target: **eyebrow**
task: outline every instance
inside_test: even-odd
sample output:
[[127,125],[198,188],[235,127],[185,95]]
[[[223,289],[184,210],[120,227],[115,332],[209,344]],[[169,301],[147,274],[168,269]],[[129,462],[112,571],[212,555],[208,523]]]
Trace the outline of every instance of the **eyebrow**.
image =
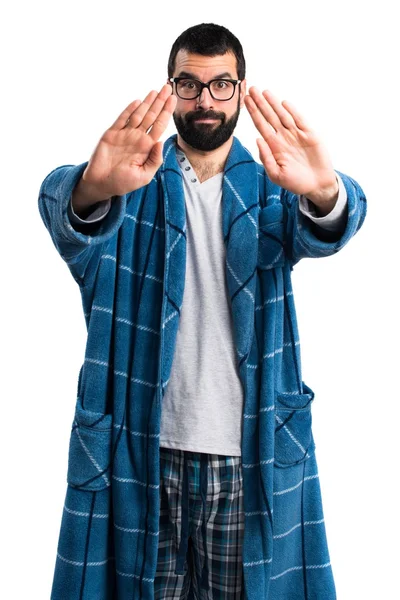
[[[198,77],[194,74],[190,72],[182,71],[178,74],[178,77],[192,78],[198,80]],[[231,73],[227,72],[223,72],[213,77],[212,79],[217,79],[226,78],[233,79]]]

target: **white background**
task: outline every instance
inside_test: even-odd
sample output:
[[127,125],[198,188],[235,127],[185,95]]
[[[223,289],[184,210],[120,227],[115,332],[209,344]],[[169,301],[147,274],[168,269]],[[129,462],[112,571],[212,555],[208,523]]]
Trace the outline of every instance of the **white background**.
[[[303,259],[293,273],[302,348],[303,380],[314,389],[313,420],[329,545],[339,600],[386,600],[400,597],[398,499],[395,493],[398,465],[399,348],[397,243],[399,211],[399,88],[399,56],[397,19],[394,14],[395,2],[318,1],[217,3],[173,2],[62,2],[14,2],[1,17],[1,121],[2,249],[2,421],[1,536],[3,553],[0,595],[8,600],[49,598],[66,484],[67,454],[79,372],[84,356],[86,331],[78,288],[52,243],[39,215],[36,201],[40,184],[49,171],[61,164],[78,164],[88,159],[98,139],[128,103],[165,83],[168,53],[175,38],[187,27],[204,21],[226,25],[242,42],[246,56],[248,82],[293,102],[321,136],[332,157],[335,168],[354,177],[364,189],[370,206],[364,227],[338,256],[317,260]],[[258,134],[244,108],[235,134],[258,159],[255,139]],[[174,132],[173,122],[164,138]]]

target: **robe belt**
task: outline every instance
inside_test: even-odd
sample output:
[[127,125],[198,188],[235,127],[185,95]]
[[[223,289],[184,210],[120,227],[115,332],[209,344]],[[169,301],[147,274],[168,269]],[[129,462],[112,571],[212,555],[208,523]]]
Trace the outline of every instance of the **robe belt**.
[[[177,553],[175,575],[185,574],[184,568],[184,564],[187,553],[189,536],[189,479],[187,459],[188,452],[184,451],[183,479],[182,484],[181,522],[181,537],[178,554]],[[209,590],[209,574],[207,545],[206,528],[206,507],[208,476],[208,459],[206,453],[200,453],[201,460],[200,467],[200,490],[203,510],[202,531],[203,540],[204,560],[200,584],[201,588],[207,591]]]

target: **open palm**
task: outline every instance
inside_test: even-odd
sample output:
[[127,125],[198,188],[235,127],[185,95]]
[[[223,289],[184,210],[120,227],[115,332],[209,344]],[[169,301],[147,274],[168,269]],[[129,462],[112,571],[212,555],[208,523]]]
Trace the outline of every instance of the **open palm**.
[[172,87],[166,84],[158,94],[154,91],[150,92],[143,101],[135,100],[124,110],[112,126],[103,134],[90,159],[83,176],[84,180],[104,198],[128,193],[148,184],[162,163],[162,142],[158,141],[167,126],[176,104],[176,98],[171,95]]
[[316,135],[308,126],[303,118],[291,104],[285,101],[281,103],[272,93],[266,90],[262,92],[253,87],[249,89],[249,95],[245,97],[245,104],[255,125],[262,136],[257,142],[260,153],[260,158],[271,181],[293,193],[310,197],[326,189],[332,188],[335,184],[336,178],[330,158],[326,150]]

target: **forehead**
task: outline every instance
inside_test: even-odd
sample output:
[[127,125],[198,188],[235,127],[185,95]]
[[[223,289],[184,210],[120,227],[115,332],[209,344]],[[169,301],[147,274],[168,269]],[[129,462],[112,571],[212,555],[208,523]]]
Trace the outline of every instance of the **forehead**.
[[179,76],[181,72],[189,73],[198,78],[205,81],[221,75],[225,77],[237,78],[237,63],[235,54],[228,52],[222,55],[212,56],[206,56],[190,53],[186,50],[182,49],[178,51],[175,61],[174,77]]

